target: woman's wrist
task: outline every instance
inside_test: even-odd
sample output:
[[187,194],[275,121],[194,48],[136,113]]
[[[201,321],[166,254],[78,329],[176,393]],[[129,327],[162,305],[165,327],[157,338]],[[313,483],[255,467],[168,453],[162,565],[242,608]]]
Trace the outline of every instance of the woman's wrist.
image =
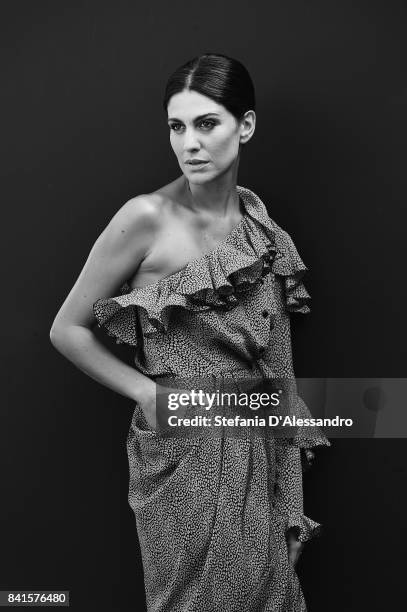
[[152,395],[155,395],[157,386],[154,381],[145,376],[146,380],[138,384],[136,389],[134,391],[133,396],[133,400],[137,403],[141,404],[152,397]]

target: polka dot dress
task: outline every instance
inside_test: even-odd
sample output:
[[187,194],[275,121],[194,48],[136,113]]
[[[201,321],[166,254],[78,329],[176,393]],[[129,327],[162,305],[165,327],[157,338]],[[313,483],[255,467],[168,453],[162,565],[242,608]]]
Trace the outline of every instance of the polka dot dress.
[[[129,503],[135,515],[142,558],[148,612],[306,612],[307,608],[296,572],[288,560],[286,533],[292,527],[302,543],[319,534],[321,525],[303,514],[302,472],[312,447],[331,444],[317,427],[298,427],[293,435],[283,438],[269,435],[236,436],[210,428],[203,436],[168,437],[150,428],[140,407],[136,403],[127,439],[129,466]],[[263,202],[249,189],[237,186],[244,213],[241,221],[215,249],[155,283],[133,290],[126,282],[115,297],[98,299],[93,306],[97,323],[118,342],[133,346],[135,367],[156,382],[194,377],[198,381],[211,381],[217,390],[227,389],[243,390],[243,380],[294,379],[291,348],[290,312],[308,313],[310,297],[302,283],[305,267],[290,236],[271,219]],[[291,403],[297,416],[310,417],[309,410],[294,388]]]

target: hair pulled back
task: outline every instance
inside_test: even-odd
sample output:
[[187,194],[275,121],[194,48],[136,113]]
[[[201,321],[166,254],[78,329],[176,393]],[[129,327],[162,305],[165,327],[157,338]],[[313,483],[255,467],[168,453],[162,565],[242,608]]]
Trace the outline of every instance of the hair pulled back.
[[239,121],[248,110],[255,110],[255,89],[249,73],[243,64],[239,61],[222,54],[212,53],[205,53],[190,60],[176,70],[169,78],[166,86],[163,103],[164,110],[167,111],[169,101],[172,96],[185,90],[192,90],[204,95],[222,105]]

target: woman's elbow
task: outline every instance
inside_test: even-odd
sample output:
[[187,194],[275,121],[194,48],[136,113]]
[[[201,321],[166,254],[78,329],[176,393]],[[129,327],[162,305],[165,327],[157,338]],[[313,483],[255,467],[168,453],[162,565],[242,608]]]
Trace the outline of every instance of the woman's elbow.
[[51,327],[49,332],[49,336],[51,344],[57,349],[60,347],[64,337],[66,337],[65,333],[66,329],[65,331],[59,324],[57,324],[54,322]]
[[[56,321],[55,320],[50,329],[49,334],[50,342],[55,348],[61,352],[64,352],[64,348],[73,343],[77,337],[77,333],[81,328],[81,330],[86,328],[82,325],[78,325],[70,324],[71,325],[62,324]],[[87,330],[92,331],[90,327],[86,327]]]

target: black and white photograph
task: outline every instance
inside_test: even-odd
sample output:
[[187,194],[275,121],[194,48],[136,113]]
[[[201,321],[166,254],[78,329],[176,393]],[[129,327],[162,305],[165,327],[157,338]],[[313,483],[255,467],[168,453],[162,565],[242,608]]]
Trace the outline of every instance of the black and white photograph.
[[2,4],[2,151],[4,297],[3,301],[4,395],[1,423],[1,528],[0,607],[68,607],[77,612],[376,612],[404,607],[406,480],[407,463],[405,277],[407,97],[407,6],[405,2],[329,1],[186,3],[20,0]]

